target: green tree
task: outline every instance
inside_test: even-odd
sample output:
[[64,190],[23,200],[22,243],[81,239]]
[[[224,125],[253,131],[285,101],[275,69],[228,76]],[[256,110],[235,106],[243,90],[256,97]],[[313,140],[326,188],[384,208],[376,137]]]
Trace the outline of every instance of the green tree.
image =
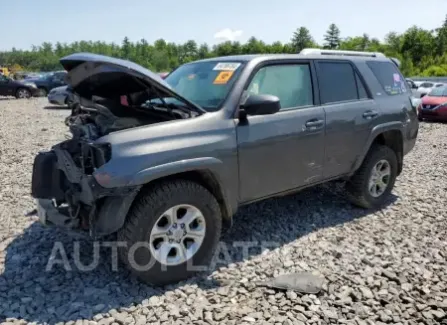
[[[125,37],[123,40],[121,50],[122,55],[121,56],[126,59],[128,59],[130,58],[131,50],[131,44],[128,37]],[[85,46],[81,46],[80,44],[81,49],[83,47],[85,48]],[[82,49],[80,50],[83,51]]]
[[442,26],[437,30],[437,34],[435,42],[436,52],[437,55],[441,56],[447,53],[447,14],[446,17]]
[[325,48],[331,49],[335,49],[339,48],[341,42],[340,35],[340,31],[338,27],[333,23],[331,23],[324,37],[325,43]]
[[405,53],[410,55],[412,60],[415,65],[421,63],[423,57],[433,56],[435,47],[435,40],[431,32],[414,26],[409,29],[403,34],[402,41],[401,53]]
[[309,30],[305,27],[299,27],[294,33],[291,41],[294,48],[297,53],[301,52],[304,48],[309,48],[314,46],[314,42]]
[[[45,42],[40,45],[33,45],[27,51],[13,48],[9,51],[0,52],[0,65],[21,67],[26,71],[46,71],[63,69],[58,62],[61,57],[77,52],[91,52],[121,58],[126,58],[154,71],[169,71],[181,64],[195,60],[219,56],[262,53],[295,53],[306,47],[320,47],[313,40],[309,30],[304,26],[298,28],[293,34],[290,42],[284,43],[278,41],[268,44],[257,38],[251,37],[246,43],[234,42],[224,42],[211,47],[207,44],[198,45],[195,40],[189,40],[182,44],[170,43],[161,38],[151,44],[144,39],[134,42],[130,41],[128,37],[124,38],[121,44],[109,43],[102,41],[91,41],[81,40],[68,44],[59,42],[53,43]],[[415,26],[400,34],[393,32],[388,33],[384,43],[366,34],[348,37],[341,40],[339,29],[335,24],[331,24],[325,36],[324,47],[334,49],[383,52],[386,56],[399,58],[402,63],[402,71],[406,76],[419,75],[432,76],[447,75],[447,16],[444,22],[440,22],[440,27],[433,31],[423,29]]]

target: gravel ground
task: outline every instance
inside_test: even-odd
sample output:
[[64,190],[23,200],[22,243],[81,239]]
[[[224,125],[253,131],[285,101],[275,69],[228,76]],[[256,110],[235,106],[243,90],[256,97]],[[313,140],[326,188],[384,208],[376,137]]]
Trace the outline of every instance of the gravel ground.
[[[406,157],[404,171],[397,182],[393,197],[388,206],[381,211],[373,212],[355,208],[346,203],[339,185],[328,185],[304,191],[296,195],[270,200],[241,209],[235,219],[235,224],[222,238],[222,256],[227,258],[211,273],[162,289],[140,284],[121,267],[115,272],[110,261],[110,249],[101,248],[100,263],[93,271],[81,271],[73,263],[73,236],[38,224],[35,216],[25,216],[35,208],[29,194],[32,162],[35,154],[64,138],[65,128],[62,118],[69,113],[61,109],[44,109],[46,99],[8,100],[0,99],[0,320],[11,323],[130,324],[300,324],[430,324],[447,323],[447,214],[445,209],[447,184],[445,175],[447,156],[447,124],[421,123],[417,147]],[[314,272],[325,277],[324,291],[317,295],[302,295],[295,292],[282,292],[254,286],[254,282],[277,275],[302,270]],[[56,241],[62,243],[73,271],[66,271],[60,266],[44,271]],[[260,249],[260,244],[250,250],[247,257],[238,245],[240,241],[275,242],[277,247]],[[93,250],[91,241],[81,240],[81,256],[87,262],[92,259]]]

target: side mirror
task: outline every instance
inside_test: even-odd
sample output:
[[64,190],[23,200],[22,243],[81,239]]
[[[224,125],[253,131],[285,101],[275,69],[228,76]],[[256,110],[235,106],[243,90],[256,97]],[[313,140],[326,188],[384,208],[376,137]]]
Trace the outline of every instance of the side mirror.
[[250,94],[246,100],[241,106],[241,108],[245,113],[247,115],[262,115],[275,114],[281,109],[280,100],[278,97],[272,95],[258,94]]

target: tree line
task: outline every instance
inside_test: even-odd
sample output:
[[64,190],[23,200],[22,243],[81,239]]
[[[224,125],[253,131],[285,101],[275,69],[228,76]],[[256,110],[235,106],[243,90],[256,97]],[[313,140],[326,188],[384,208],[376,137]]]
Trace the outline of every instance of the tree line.
[[405,76],[447,76],[447,16],[440,27],[434,30],[428,30],[414,26],[400,34],[393,32],[388,33],[383,42],[366,34],[359,36],[343,37],[338,25],[331,23],[324,37],[324,44],[317,44],[308,29],[304,26],[296,29],[288,43],[276,42],[268,44],[252,36],[246,43],[234,42],[225,42],[211,46],[207,44],[198,44],[193,39],[181,44],[177,44],[160,39],[151,44],[144,39],[134,42],[125,37],[121,44],[109,43],[98,41],[81,41],[68,44],[58,42],[54,44],[45,42],[39,46],[32,46],[31,50],[19,50],[14,48],[10,51],[0,52],[0,66],[9,66],[12,70],[41,71],[51,71],[61,69],[58,58],[77,52],[91,52],[131,60],[154,71],[160,72],[169,71],[182,64],[195,60],[219,56],[242,54],[281,53],[296,53],[305,48],[312,47],[332,49],[381,52],[388,56],[400,59],[402,64],[401,70]]

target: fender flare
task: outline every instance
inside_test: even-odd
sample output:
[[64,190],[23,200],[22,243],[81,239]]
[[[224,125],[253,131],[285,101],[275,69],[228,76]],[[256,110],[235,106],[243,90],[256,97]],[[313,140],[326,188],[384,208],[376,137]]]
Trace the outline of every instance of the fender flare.
[[225,186],[224,181],[220,176],[221,174],[221,170],[224,166],[224,163],[219,159],[212,157],[202,157],[198,158],[186,159],[150,167],[142,170],[135,174],[128,184],[130,186],[142,186],[156,180],[166,177],[187,172],[205,172],[211,174],[214,184],[215,182],[222,197],[223,205],[226,211],[222,211],[224,216],[231,217],[235,211],[234,202],[231,202],[227,186]]
[[402,134],[402,138],[404,138],[404,126],[402,122],[398,121],[389,122],[378,125],[373,128],[370,134],[368,139],[367,144],[364,148],[362,153],[356,161],[353,168],[352,172],[354,172],[360,167],[369,151],[373,143],[378,136],[383,133],[389,131],[398,131]]
[[167,163],[147,168],[140,171],[133,176],[128,185],[131,186],[143,185],[160,178],[184,172],[200,170],[210,170],[217,174],[218,170],[223,166],[223,162],[216,158],[210,157],[204,157],[198,158],[186,159]]

